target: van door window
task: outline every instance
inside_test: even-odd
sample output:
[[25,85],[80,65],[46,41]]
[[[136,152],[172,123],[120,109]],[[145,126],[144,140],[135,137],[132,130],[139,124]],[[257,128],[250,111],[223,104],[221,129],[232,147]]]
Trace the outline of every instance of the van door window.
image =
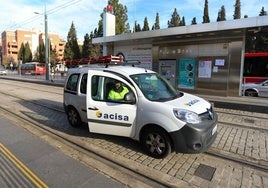
[[80,91],[81,93],[86,94],[87,80],[87,74],[84,74],[82,77],[80,87]]
[[103,90],[101,86],[101,81],[100,76],[93,76],[91,79],[91,95],[92,99],[97,100],[103,100],[103,94],[102,96],[103,91],[101,90]]
[[124,102],[124,96],[130,91],[128,87],[123,83],[118,80],[114,79],[109,79],[109,82],[107,84],[107,98],[109,101],[118,102]]
[[91,80],[91,91],[92,99],[96,100],[101,101],[117,102],[124,103],[124,95],[131,91],[130,88],[123,83],[118,80],[112,78],[100,76],[93,76]]
[[79,77],[79,74],[74,74],[70,76],[67,82],[66,88],[67,90],[76,91],[77,89],[77,85]]

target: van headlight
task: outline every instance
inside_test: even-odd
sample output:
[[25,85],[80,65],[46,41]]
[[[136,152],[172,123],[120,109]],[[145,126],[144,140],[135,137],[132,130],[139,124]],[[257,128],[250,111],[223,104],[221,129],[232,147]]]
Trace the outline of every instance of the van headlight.
[[173,112],[176,117],[177,118],[182,121],[193,124],[197,124],[201,122],[201,118],[198,116],[199,115],[191,111],[183,109],[174,109]]

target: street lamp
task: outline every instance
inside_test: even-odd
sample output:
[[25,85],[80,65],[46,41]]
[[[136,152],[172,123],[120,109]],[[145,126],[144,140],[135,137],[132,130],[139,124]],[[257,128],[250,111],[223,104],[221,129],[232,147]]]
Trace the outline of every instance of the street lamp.
[[[46,72],[46,80],[50,80],[50,69],[49,54],[49,47],[50,43],[49,45],[48,30],[47,21],[46,6],[45,9],[44,15],[45,29],[45,56]],[[38,14],[39,14],[41,13],[35,12],[33,13]]]

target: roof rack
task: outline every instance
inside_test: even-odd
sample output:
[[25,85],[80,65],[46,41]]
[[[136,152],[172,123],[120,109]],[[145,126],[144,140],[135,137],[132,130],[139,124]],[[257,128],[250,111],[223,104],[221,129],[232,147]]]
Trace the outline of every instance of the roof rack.
[[130,66],[135,67],[135,65],[139,65],[142,63],[138,60],[125,60],[123,63],[123,65],[132,65]]
[[116,64],[119,63],[123,63],[123,57],[121,56],[114,56],[111,55],[107,56],[100,56],[96,58],[96,57],[83,58],[79,59],[73,59],[71,60],[67,59],[65,60],[65,64],[68,66],[76,66],[92,64],[99,64],[103,63],[107,64],[107,63],[111,64],[112,63]]
[[109,55],[111,56],[101,56],[97,59],[96,60],[97,63],[123,63],[123,57],[121,56],[115,56]]
[[71,60],[66,60],[65,63],[68,67],[68,65],[74,67],[80,67],[97,66],[105,66],[106,68],[111,65],[115,65],[130,66],[135,67],[135,65],[139,65],[142,63],[138,60],[124,60],[123,56],[114,56],[111,55],[107,56],[99,56],[98,58],[92,57],[79,59]]

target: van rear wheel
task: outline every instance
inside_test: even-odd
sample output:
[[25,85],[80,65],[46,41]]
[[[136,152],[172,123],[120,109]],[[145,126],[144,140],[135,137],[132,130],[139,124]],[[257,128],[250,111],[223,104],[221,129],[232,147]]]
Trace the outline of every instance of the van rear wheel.
[[78,112],[77,111],[77,110],[72,107],[67,110],[67,114],[68,122],[69,122],[71,126],[75,127],[79,127],[77,126],[81,125],[82,121],[81,123],[81,119]]
[[150,156],[156,158],[163,158],[170,154],[171,152],[171,143],[170,139],[167,134],[163,129],[156,127],[154,128],[149,128],[145,130],[142,134],[141,139],[141,144],[145,152]]

